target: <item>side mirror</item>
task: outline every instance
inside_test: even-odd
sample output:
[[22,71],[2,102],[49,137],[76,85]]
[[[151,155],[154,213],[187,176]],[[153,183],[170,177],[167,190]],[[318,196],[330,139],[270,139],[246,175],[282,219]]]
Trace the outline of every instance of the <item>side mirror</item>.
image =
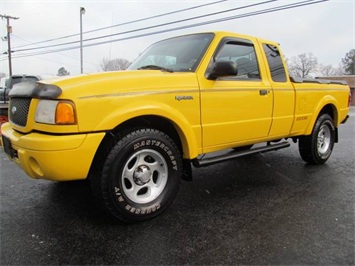
[[208,79],[214,80],[220,77],[229,76],[235,76],[238,74],[237,63],[232,61],[217,61],[214,65],[212,72],[208,77]]

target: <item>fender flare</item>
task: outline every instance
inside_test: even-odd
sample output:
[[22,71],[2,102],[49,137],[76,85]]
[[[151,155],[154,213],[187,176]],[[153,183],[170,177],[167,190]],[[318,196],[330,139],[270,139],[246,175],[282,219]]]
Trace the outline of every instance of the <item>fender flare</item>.
[[[157,116],[167,120],[174,126],[180,138],[184,153],[184,157],[191,158],[196,158],[199,153],[199,147],[198,143],[200,139],[193,130],[193,128],[185,116],[177,109],[172,108],[171,106],[160,102],[142,101],[134,101],[134,103],[130,103],[123,106],[116,111],[111,113],[108,117],[106,117],[96,126],[96,130],[104,128],[108,130],[115,128],[123,123],[132,119],[149,115],[150,116]],[[198,123],[199,130],[200,133],[201,131],[200,125]]]
[[338,114],[339,116],[338,108],[339,104],[335,97],[334,97],[330,95],[325,95],[319,102],[317,106],[315,107],[312,118],[309,123],[306,129],[305,134],[306,135],[310,135],[312,132],[315,124],[320,114],[321,113],[325,106],[329,105],[332,107],[333,111],[334,123],[336,127],[339,125],[339,119]]

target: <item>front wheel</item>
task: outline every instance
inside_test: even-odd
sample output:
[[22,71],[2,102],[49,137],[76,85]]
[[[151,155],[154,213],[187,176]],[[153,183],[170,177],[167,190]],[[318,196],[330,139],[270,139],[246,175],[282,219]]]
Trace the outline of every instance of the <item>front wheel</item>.
[[327,114],[322,114],[317,120],[314,127],[311,135],[307,136],[303,136],[299,138],[299,151],[302,158],[305,161],[312,164],[322,164],[326,162],[330,156],[332,152],[334,146],[335,138],[335,127],[332,118]]
[[105,204],[109,211],[118,219],[127,222],[135,222],[153,218],[168,208],[176,196],[179,188],[182,174],[182,160],[179,150],[171,138],[164,133],[154,129],[141,129],[130,132],[120,139],[110,152],[104,164],[101,180],[102,197]]

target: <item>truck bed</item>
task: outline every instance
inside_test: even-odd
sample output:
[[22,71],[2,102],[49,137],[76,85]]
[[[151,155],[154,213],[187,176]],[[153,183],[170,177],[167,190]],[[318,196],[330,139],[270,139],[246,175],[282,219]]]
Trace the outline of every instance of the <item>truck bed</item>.
[[349,84],[345,81],[335,80],[330,80],[316,79],[304,78],[294,77],[290,77],[291,82],[296,83],[309,83],[326,84],[336,84],[343,85],[347,85]]

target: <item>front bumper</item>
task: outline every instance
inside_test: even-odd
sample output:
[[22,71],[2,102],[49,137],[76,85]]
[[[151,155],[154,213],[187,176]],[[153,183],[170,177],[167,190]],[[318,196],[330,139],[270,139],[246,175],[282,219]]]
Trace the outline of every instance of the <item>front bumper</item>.
[[64,181],[85,179],[88,175],[92,162],[99,145],[105,134],[104,132],[99,133],[83,134],[61,135],[51,135],[39,133],[22,134],[12,129],[10,123],[2,124],[3,147],[7,155],[22,168],[27,175],[33,178],[40,179],[45,179],[59,181]]

